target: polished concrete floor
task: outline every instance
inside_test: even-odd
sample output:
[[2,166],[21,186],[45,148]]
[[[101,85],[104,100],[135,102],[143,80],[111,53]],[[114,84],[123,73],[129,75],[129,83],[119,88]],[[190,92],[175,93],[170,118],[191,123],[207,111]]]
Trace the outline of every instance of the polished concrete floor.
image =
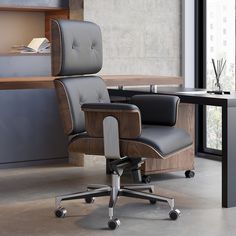
[[[110,176],[105,176],[105,159],[101,158],[94,158],[85,168],[71,167],[67,165],[40,167],[17,168],[0,171],[0,236],[34,236],[43,235],[58,236],[63,235],[70,236],[74,235],[79,236],[87,235],[92,236],[120,235],[151,236],[157,235],[174,236],[212,236],[236,235],[236,208],[224,209],[221,208],[221,163],[216,161],[196,158],[196,174],[194,179],[186,179],[183,172],[177,172],[169,174],[163,174],[152,176],[157,192],[176,198],[176,207],[180,209],[182,213],[180,218],[176,221],[169,220],[168,215],[169,209],[166,204],[160,203],[156,205],[152,205],[142,200],[124,198],[120,198],[115,211],[116,216],[121,220],[121,225],[119,229],[115,231],[107,230],[108,211],[107,207],[108,203],[108,198],[97,198],[94,204],[85,204],[82,200],[66,202],[63,205],[68,209],[68,215],[65,219],[54,218],[54,196],[85,189],[86,184],[91,183],[110,183]],[[128,174],[122,180],[123,183],[130,183]]]

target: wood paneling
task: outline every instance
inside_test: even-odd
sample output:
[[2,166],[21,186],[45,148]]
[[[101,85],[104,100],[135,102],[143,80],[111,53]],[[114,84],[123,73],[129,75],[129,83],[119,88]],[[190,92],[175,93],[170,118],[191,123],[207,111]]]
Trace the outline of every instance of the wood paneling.
[[69,0],[70,15],[70,19],[75,20],[84,20],[84,0]]
[[0,6],[0,10],[13,11],[17,11],[38,12],[45,12],[45,36],[50,42],[51,36],[51,24],[51,19],[69,19],[69,1],[56,1],[52,0],[36,1],[21,1],[7,0],[5,1],[1,1]]
[[37,37],[44,37],[45,31],[44,20],[45,16],[44,12],[18,12],[11,10],[5,12],[0,10],[0,27],[1,33],[0,48],[0,53],[7,53],[13,50],[12,46],[17,45],[28,45],[32,39],[32,38]]

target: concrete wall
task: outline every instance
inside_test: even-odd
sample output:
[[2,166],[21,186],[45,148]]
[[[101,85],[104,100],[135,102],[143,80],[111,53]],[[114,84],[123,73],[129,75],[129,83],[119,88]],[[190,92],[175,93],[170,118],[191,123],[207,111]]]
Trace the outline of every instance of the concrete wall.
[[181,0],[84,0],[84,19],[96,22],[102,28],[104,47],[104,64],[101,73],[106,74],[147,74],[170,75],[181,75],[181,42],[182,28],[181,17],[182,11]]

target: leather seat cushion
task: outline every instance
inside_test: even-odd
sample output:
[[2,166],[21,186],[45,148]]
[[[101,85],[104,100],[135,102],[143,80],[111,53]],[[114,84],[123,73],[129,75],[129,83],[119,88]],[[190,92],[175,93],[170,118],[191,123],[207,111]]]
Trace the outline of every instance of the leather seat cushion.
[[139,141],[147,144],[151,146],[155,149],[164,157],[176,152],[191,145],[192,144],[192,140],[190,136],[187,132],[182,129],[176,128],[177,127],[159,126],[147,125],[143,125],[142,130],[141,136],[136,139]]
[[[142,131],[141,136],[136,139],[120,139],[120,152],[121,156],[126,156],[136,158],[144,157],[151,158],[158,158],[164,159],[181,150],[188,147],[192,144],[191,138],[188,133],[181,129],[173,127],[162,126],[158,126],[144,125]],[[72,138],[70,145],[73,149],[86,154],[95,155],[104,155],[103,138],[93,138],[89,136],[86,132],[84,132]]]

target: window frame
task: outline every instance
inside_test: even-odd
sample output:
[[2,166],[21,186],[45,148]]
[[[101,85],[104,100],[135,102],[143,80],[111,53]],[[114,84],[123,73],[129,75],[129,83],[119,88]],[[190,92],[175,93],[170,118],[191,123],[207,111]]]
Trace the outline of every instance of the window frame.
[[[206,87],[207,52],[207,30],[206,32],[207,24],[207,0],[198,1],[200,0],[195,0],[195,59],[195,70],[194,74],[195,78],[195,88],[201,88],[205,89]],[[195,150],[197,156],[199,156],[217,160],[221,159],[222,151],[215,149],[207,148],[206,131],[207,131],[206,116],[206,106],[198,105],[196,106],[195,129],[195,145],[196,149]]]

